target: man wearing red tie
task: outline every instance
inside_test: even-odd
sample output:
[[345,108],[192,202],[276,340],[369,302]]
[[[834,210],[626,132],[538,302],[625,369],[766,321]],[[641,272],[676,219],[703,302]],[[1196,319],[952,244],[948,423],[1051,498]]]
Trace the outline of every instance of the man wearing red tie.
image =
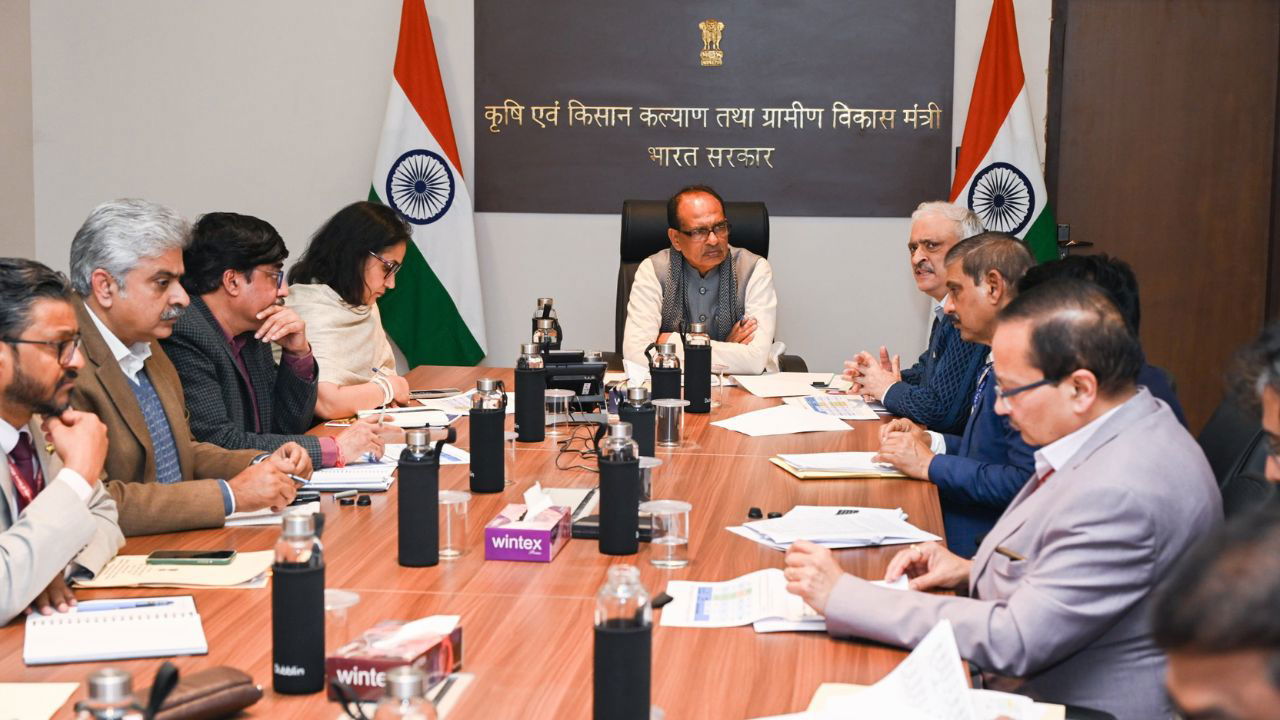
[[69,409],[70,395],[78,369],[83,366],[77,320],[71,302],[71,288],[65,277],[34,261],[0,257],[0,447],[7,459],[0,467],[0,609],[0,625],[24,610],[42,612],[65,611],[76,602],[65,580],[70,574],[97,574],[124,543],[114,502],[99,483],[108,446],[106,428],[95,415]]

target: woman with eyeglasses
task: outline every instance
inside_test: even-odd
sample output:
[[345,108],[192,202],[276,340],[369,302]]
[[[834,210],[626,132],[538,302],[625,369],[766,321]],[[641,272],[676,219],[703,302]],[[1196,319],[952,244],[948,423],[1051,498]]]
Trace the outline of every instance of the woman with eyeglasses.
[[335,213],[315,234],[306,250],[288,272],[290,293],[285,302],[302,317],[320,370],[316,415],[326,418],[350,417],[360,410],[409,401],[408,381],[396,374],[395,360],[375,301],[395,286],[395,275],[401,267],[411,235],[409,225],[387,206],[369,202],[356,202]]

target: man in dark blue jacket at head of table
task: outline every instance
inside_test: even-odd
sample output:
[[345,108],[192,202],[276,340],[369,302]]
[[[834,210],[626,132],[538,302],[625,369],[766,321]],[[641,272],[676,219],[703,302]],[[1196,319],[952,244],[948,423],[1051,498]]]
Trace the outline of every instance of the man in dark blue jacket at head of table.
[[[1135,273],[1127,262],[1104,254],[1091,255],[1073,255],[1031,268],[1018,283],[1018,292],[1023,293],[1043,283],[1062,278],[1086,280],[1099,286],[1117,307],[1134,337],[1139,337],[1140,299],[1138,284]],[[1163,370],[1146,363],[1145,360],[1137,381],[1139,385],[1146,386],[1153,396],[1169,405],[1179,422],[1185,427],[1187,422],[1174,388],[1169,377]]]
[[[910,477],[932,481],[938,487],[948,548],[960,557],[972,557],[979,543],[1034,472],[1034,448],[1028,445],[1006,415],[996,413],[996,404],[1044,382],[1020,388],[1000,387],[992,372],[989,351],[976,390],[971,397],[972,406],[962,435],[934,433],[904,418],[881,426],[882,443],[877,460],[890,463]],[[955,245],[945,257],[947,299],[945,310],[954,321],[964,340],[989,348],[997,326],[998,313],[1014,299],[1018,282],[1035,262],[1022,242],[1004,233],[986,232]]]
[[961,240],[981,233],[983,229],[979,218],[969,209],[952,203],[936,201],[921,203],[912,214],[908,247],[913,275],[918,289],[931,298],[931,330],[927,349],[913,367],[900,371],[898,355],[890,359],[886,346],[879,349],[879,359],[864,351],[845,363],[844,377],[853,383],[852,392],[880,401],[890,412],[940,432],[961,434],[968,418],[972,395],[989,349],[963,340],[957,330],[945,317],[942,308],[946,291],[943,264],[948,251]]

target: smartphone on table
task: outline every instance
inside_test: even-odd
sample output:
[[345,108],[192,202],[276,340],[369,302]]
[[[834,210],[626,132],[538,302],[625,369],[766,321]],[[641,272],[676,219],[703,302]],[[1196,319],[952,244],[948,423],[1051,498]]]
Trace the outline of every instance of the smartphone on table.
[[158,550],[148,554],[146,564],[219,565],[229,565],[237,552],[233,550]]

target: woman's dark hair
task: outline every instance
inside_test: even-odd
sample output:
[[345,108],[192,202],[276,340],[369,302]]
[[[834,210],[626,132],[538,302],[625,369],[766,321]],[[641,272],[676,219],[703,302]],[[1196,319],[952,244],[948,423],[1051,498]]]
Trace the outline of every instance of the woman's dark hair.
[[247,273],[247,282],[254,282],[252,269],[261,265],[276,265],[288,257],[288,251],[281,236],[271,224],[256,217],[225,212],[213,212],[201,216],[193,227],[191,244],[183,251],[184,273],[181,279],[182,286],[192,295],[203,295],[220,287],[223,274],[227,269]]
[[331,217],[313,236],[309,245],[287,274],[290,284],[299,283],[324,284],[329,286],[347,303],[354,306],[363,305],[365,292],[364,268],[370,252],[380,255],[387,248],[411,240],[411,230],[407,222],[389,207],[377,203],[362,201],[348,205]]

